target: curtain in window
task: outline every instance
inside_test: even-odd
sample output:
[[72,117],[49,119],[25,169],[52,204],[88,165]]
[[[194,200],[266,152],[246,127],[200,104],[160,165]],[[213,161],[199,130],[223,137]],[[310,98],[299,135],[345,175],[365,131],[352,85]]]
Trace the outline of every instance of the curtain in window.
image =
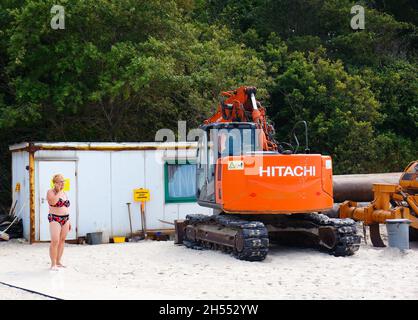
[[196,190],[196,165],[187,164],[183,165],[176,165],[168,164],[168,190],[170,198],[175,198],[194,197]]

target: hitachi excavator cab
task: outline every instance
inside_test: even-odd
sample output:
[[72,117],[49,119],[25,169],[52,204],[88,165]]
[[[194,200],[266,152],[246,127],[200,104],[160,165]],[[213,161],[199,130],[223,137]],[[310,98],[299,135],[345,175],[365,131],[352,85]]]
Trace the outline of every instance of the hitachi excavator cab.
[[215,123],[202,126],[203,134],[198,144],[197,159],[197,198],[200,205],[220,209],[220,207],[216,202],[215,189],[216,185],[215,180],[218,161],[226,157],[236,158],[237,163],[241,160],[243,155],[253,154],[257,151],[262,151],[262,150],[257,138],[257,129],[255,123],[230,122],[228,123]]
[[282,154],[277,151],[263,151],[260,136],[263,130],[258,130],[255,123],[237,122],[215,123],[202,126],[203,134],[198,145],[197,174],[197,198],[200,205],[213,208],[226,213],[266,214],[273,213],[303,213],[326,210],[332,208],[333,204],[332,191],[332,166],[330,157],[317,154]]

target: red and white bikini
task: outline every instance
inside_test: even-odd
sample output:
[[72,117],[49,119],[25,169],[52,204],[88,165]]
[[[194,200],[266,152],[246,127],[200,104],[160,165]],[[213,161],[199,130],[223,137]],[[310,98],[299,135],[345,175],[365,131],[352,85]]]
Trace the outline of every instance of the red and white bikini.
[[[69,219],[69,215],[58,215],[50,213],[48,215],[48,221],[50,222],[54,221],[58,222],[61,226],[62,227]],[[68,208],[70,206],[70,202],[67,198],[67,200],[62,200],[64,199],[60,198],[59,199],[55,205],[51,205],[51,207],[64,207],[64,206]]]

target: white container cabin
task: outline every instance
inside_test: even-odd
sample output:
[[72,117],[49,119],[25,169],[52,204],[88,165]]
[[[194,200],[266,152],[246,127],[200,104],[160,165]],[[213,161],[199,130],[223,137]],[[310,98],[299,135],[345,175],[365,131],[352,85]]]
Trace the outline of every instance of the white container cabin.
[[48,216],[49,207],[46,198],[47,190],[51,188],[53,174],[62,173],[66,180],[65,189],[70,201],[70,220],[73,227],[66,240],[75,240],[91,232],[103,232],[105,241],[114,236],[129,236],[130,229],[127,203],[130,203],[133,232],[142,230],[140,210],[140,203],[133,200],[133,189],[144,188],[150,190],[150,200],[145,203],[146,227],[147,231],[162,232],[173,229],[172,225],[165,223],[184,218],[187,214],[194,213],[211,214],[211,210],[197,205],[195,197],[195,169],[194,162],[196,151],[196,144],[187,142],[171,143],[95,143],[65,142],[60,143],[27,142],[9,146],[12,156],[12,182],[13,202],[17,201],[16,211],[23,220],[24,237],[31,242],[50,241]]

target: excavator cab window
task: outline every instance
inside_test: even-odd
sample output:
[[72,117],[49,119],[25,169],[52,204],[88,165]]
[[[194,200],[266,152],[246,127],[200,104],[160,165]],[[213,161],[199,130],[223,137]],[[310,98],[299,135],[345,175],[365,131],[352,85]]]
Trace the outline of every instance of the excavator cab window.
[[243,130],[233,128],[229,130],[225,129],[220,130],[214,135],[217,135],[217,141],[218,153],[217,158],[221,158],[227,156],[238,156],[243,154],[243,149],[242,136]]
[[215,203],[215,176],[217,163],[217,159],[229,156],[239,156],[261,150],[258,141],[260,140],[256,138],[256,126],[252,123],[232,123],[219,123],[203,126],[204,134],[199,141],[198,147],[197,172],[197,197],[198,201],[208,203]]

